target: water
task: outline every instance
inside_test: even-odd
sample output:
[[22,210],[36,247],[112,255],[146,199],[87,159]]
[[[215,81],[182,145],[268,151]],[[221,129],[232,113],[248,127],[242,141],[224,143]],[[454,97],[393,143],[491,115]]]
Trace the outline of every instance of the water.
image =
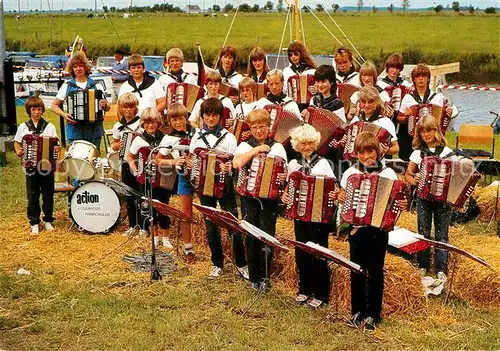
[[457,118],[453,119],[449,130],[458,130],[461,124],[468,123],[482,125],[490,125],[496,116],[489,113],[492,111],[500,114],[500,91],[473,91],[451,90],[445,90],[444,93],[446,97],[452,101],[455,106],[459,109],[459,114]]

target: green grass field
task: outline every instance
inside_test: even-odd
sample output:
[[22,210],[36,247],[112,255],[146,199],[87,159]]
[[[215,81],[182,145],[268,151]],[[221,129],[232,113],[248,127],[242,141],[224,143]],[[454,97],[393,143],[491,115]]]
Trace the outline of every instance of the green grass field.
[[[242,280],[233,281],[229,264],[224,276],[216,282],[206,279],[210,261],[206,247],[196,244],[198,259],[196,265],[186,266],[178,259],[181,270],[165,276],[161,282],[150,282],[148,273],[133,273],[130,267],[121,261],[122,255],[149,251],[147,239],[126,240],[118,230],[110,235],[85,235],[74,230],[68,231],[69,221],[65,194],[56,194],[56,232],[42,232],[37,240],[30,237],[25,212],[26,208],[24,175],[18,159],[13,153],[8,153],[8,166],[0,169],[0,211],[4,214],[0,226],[0,334],[0,350],[85,350],[89,349],[134,350],[363,350],[437,349],[444,350],[469,349],[499,350],[500,346],[500,304],[478,305],[469,300],[453,296],[446,305],[443,297],[424,299],[423,309],[409,314],[395,313],[385,317],[383,324],[370,336],[347,326],[343,319],[321,323],[330,310],[313,311],[293,306],[293,290],[280,278],[275,280],[272,293],[264,296],[243,316],[254,295]],[[478,252],[498,269],[500,256],[495,229],[480,221],[451,228],[451,240],[467,240],[473,251]],[[45,116],[58,127],[58,118],[48,111]],[[21,266],[31,272],[30,276],[15,275]],[[415,216],[409,213],[403,221],[414,226]],[[486,274],[484,267],[475,267],[480,275]],[[341,309],[342,319],[349,315],[345,309]],[[410,271],[405,261],[399,259],[400,264]]]
[[[500,16],[479,14],[460,16],[453,14],[437,15],[431,12],[405,13],[344,13],[335,15],[335,20],[366,59],[374,61],[380,68],[390,53],[403,52],[406,62],[426,62],[430,64],[441,64],[456,61],[461,61],[462,75],[452,75],[451,79],[475,82],[498,82],[500,75],[500,38],[498,34],[500,27]],[[78,34],[83,37],[90,56],[111,55],[116,48],[123,44],[134,53],[162,55],[171,47],[182,47],[187,60],[195,60],[196,43],[201,43],[207,63],[212,61],[223,43],[231,22],[231,17],[206,18],[201,15],[173,14],[143,14],[130,20],[112,16],[112,21],[101,19],[88,19],[83,15],[30,15],[17,22],[13,16],[7,16],[5,21],[7,45],[8,50],[33,50],[43,54],[62,53]],[[241,58],[245,62],[251,49],[256,46],[261,46],[268,52],[278,52],[285,19],[285,13],[239,14],[226,43],[237,48]],[[311,14],[303,13],[303,19],[306,44],[313,54],[333,54],[333,49],[340,46]],[[317,15],[343,44],[349,44],[325,13]],[[287,31],[284,42],[285,48],[291,37]],[[115,33],[112,22],[116,28],[120,38]]]

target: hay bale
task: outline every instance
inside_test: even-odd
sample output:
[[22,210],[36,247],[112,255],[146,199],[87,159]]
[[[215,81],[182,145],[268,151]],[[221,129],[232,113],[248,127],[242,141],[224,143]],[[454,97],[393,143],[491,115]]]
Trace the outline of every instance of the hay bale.
[[480,209],[480,217],[479,217],[481,221],[489,221],[492,217],[495,210],[495,201],[496,203],[496,219],[499,220],[500,218],[500,198],[497,200],[497,187],[493,186],[489,186],[476,190],[474,196]]

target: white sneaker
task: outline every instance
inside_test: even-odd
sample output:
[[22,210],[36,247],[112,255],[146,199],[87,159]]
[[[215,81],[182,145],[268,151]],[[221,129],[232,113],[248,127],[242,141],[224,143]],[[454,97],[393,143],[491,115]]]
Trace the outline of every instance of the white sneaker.
[[441,271],[437,273],[437,279],[444,283],[448,282],[447,281],[447,277],[445,273]]
[[154,239],[154,243],[155,247],[159,247],[159,241],[160,243],[159,236],[155,236]]
[[165,249],[173,249],[173,247],[171,243],[170,242],[168,237],[162,237],[162,244]]
[[51,222],[45,222],[44,226],[45,228],[45,230],[49,231],[53,231],[54,229],[54,228]]
[[40,231],[39,230],[39,226],[37,223],[36,225],[32,225],[31,228],[31,234],[34,235],[39,235]]
[[427,269],[425,268],[420,268],[419,271],[420,277],[422,278],[426,276],[427,274]]
[[146,230],[142,229],[140,229],[139,232],[139,236],[142,237],[148,237],[149,235],[149,234]]
[[248,266],[243,266],[245,267],[237,267],[237,269],[238,271],[245,280],[249,280],[249,273]]
[[216,266],[212,266],[211,272],[209,274],[209,278],[211,279],[215,279],[219,278],[222,273],[222,268]]
[[134,236],[137,232],[136,228],[130,227],[132,228],[127,229],[122,235],[125,236]]

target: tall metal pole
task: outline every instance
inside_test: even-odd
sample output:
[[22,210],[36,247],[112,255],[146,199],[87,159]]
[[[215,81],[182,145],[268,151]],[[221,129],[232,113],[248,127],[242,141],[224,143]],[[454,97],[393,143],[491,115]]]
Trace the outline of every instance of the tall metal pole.
[[299,0],[295,0],[294,2],[295,4],[294,8],[295,20],[295,24],[296,40],[301,43],[300,23],[299,18],[299,13],[300,9]]
[[5,77],[4,62],[6,58],[5,35],[4,21],[3,0],[0,0],[0,118],[3,118],[7,116],[6,98],[5,91]]

